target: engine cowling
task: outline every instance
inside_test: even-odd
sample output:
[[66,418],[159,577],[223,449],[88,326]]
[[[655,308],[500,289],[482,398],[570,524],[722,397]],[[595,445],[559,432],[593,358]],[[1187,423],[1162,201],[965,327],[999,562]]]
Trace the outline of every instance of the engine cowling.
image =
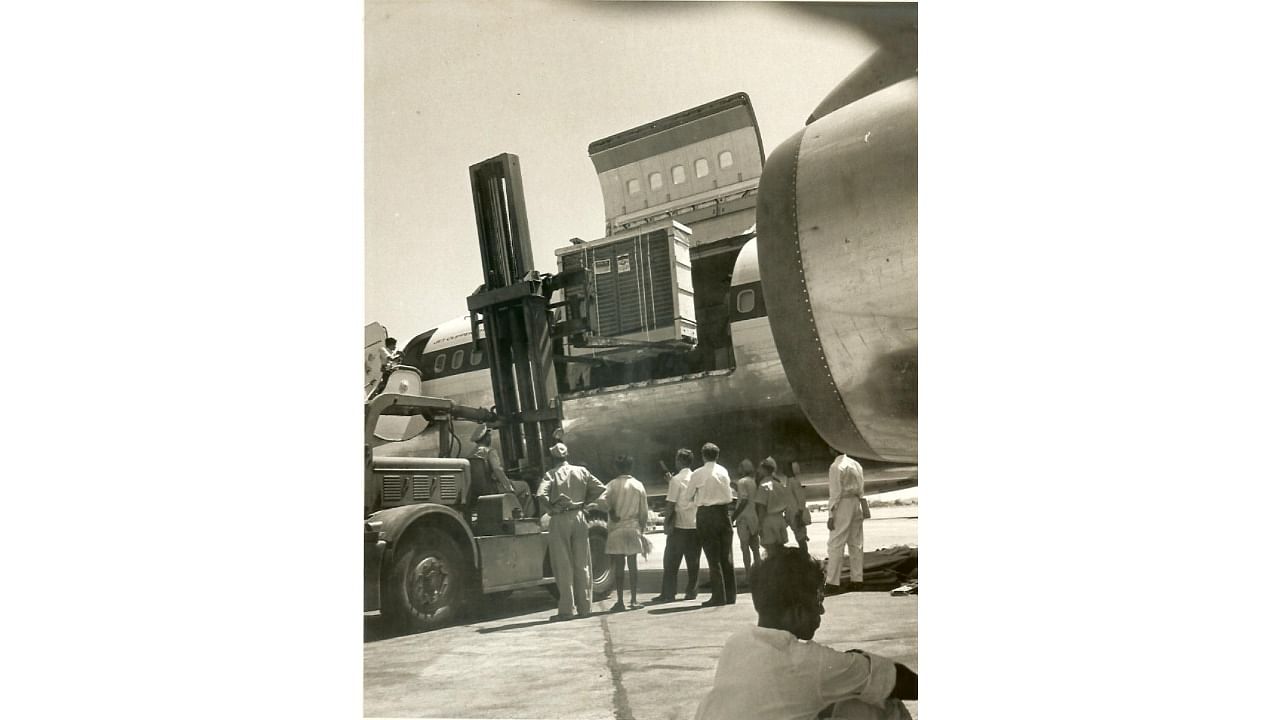
[[812,425],[829,444],[856,456],[888,461],[915,462],[917,450],[917,79],[913,77],[873,93],[818,118],[778,147],[769,157],[760,182],[757,221],[760,272],[772,332],[789,382]]

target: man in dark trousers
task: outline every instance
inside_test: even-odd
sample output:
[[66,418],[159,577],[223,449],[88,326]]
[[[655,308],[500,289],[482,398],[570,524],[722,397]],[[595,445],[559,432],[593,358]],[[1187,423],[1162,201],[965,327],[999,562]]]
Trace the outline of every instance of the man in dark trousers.
[[700,449],[704,464],[691,474],[689,485],[693,500],[697,507],[697,533],[709,567],[711,584],[711,598],[701,605],[705,607],[734,604],[736,600],[736,581],[732,556],[732,525],[730,514],[734,501],[731,479],[726,469],[717,463],[720,448],[709,441]]
[[696,510],[688,488],[693,460],[692,451],[684,447],[676,453],[675,462],[678,469],[675,476],[668,474],[666,541],[663,559],[662,593],[649,601],[655,604],[674,601],[681,558],[685,561],[688,576],[684,600],[696,599],[700,564],[699,558],[701,547],[697,533]]

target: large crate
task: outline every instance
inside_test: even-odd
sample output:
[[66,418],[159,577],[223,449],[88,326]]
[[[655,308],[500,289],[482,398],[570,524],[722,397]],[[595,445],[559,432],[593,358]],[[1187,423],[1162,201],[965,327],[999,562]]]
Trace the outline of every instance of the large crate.
[[[586,298],[567,294],[565,299],[571,302],[585,301],[596,339],[606,338],[628,342],[697,344],[697,337],[692,276],[689,250],[691,230],[677,221],[667,220],[641,229],[555,250],[560,271],[586,268],[591,277]],[[588,348],[574,348],[574,355],[617,352],[618,348]]]

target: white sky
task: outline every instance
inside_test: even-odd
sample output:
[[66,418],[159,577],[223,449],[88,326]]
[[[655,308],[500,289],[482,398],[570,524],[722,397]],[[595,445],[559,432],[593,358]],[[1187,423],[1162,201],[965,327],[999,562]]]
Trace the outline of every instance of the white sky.
[[465,312],[465,298],[481,283],[481,269],[467,167],[504,151],[520,156],[536,267],[542,272],[555,272],[554,250],[574,235],[588,240],[603,236],[603,208],[598,182],[585,148],[594,140],[740,90],[750,94],[767,153],[800,128],[816,104],[872,50],[856,29],[807,13],[790,3],[594,3],[561,1],[415,2],[369,0],[366,4],[366,114],[365,319],[383,323],[400,342]]

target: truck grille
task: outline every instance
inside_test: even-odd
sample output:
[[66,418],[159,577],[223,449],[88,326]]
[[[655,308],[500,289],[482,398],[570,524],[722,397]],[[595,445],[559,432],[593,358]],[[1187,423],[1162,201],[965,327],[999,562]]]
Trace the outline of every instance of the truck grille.
[[417,474],[408,476],[396,475],[385,475],[382,479],[382,497],[384,506],[405,502],[436,502],[442,504],[455,504],[458,500],[458,485],[457,474]]
[[425,502],[431,499],[432,476],[428,475],[414,475],[412,478],[412,496],[415,501]]
[[382,488],[383,504],[398,502],[402,499],[402,478],[397,475],[386,475],[383,477]]
[[441,504],[452,504],[456,502],[458,494],[456,476],[451,474],[446,475],[440,475],[438,478],[438,489]]

